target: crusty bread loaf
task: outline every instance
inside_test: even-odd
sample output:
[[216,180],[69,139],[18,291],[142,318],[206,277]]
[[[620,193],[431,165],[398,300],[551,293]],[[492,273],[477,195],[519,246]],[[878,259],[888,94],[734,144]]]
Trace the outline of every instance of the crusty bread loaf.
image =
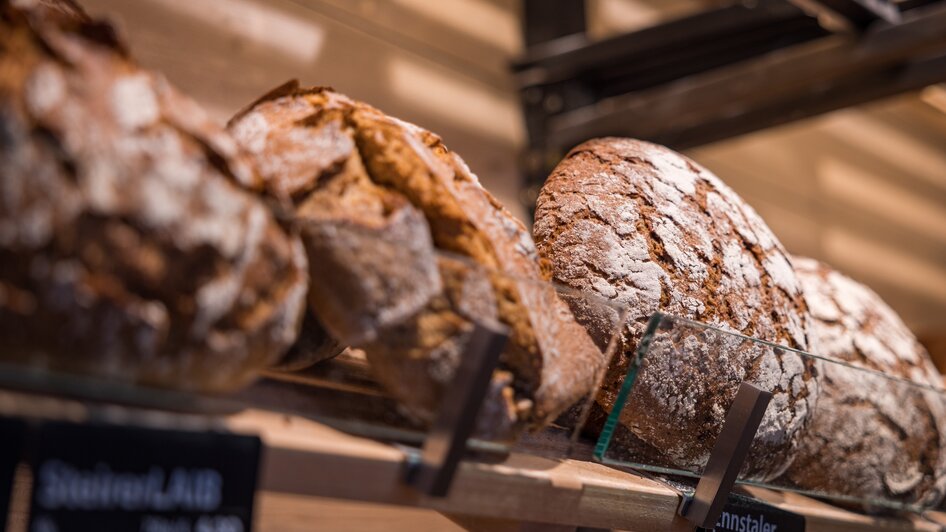
[[334,336],[351,345],[362,345],[375,339],[381,329],[401,322],[417,313],[441,288],[429,230],[423,215],[401,196],[376,185],[366,175],[356,151],[352,150],[338,172],[325,178],[296,209],[295,219],[300,228],[307,251],[313,259],[310,263],[311,278],[321,280],[310,287],[310,303]]
[[[491,275],[501,321],[510,326],[513,336],[501,364],[514,375],[515,404],[521,406],[519,415],[535,423],[543,423],[589,391],[601,363],[601,354],[551,287],[539,283],[541,277],[533,245],[527,231],[484,190],[459,157],[447,150],[436,136],[324,88],[302,89],[287,84],[258,101],[232,119],[229,128],[237,140],[260,160],[262,180],[254,185],[316,221],[334,208],[311,199],[321,195],[342,174],[351,173],[353,156],[361,164],[354,170],[370,178],[358,180],[358,188],[373,184],[369,198],[397,194],[425,216],[435,247],[467,256],[488,269],[503,272],[524,280],[514,281],[504,275]],[[363,214],[354,208],[365,203],[344,205],[336,201],[340,211]],[[359,220],[357,224],[365,228],[384,224]],[[412,244],[402,237],[393,242],[397,247]],[[311,302],[316,305],[329,295],[323,294]],[[386,216],[395,211],[389,208],[379,211]],[[326,282],[327,289],[335,288],[334,283]],[[423,305],[424,296],[415,299]],[[337,192],[326,197],[341,197]]]
[[[267,149],[257,152],[265,181],[258,186],[271,196],[288,204],[309,256],[311,282],[309,305],[330,334],[345,344],[363,348],[375,378],[397,398],[411,417],[427,423],[434,421],[445,389],[451,382],[476,322],[486,324],[496,321],[496,304],[486,275],[467,264],[436,256],[426,218],[403,195],[373,182],[355,145],[353,132],[335,102],[348,100],[329,92],[322,112],[283,99],[248,110],[234,121],[235,136],[248,146],[258,119],[264,116],[268,123]],[[518,419],[512,401],[512,380],[508,371],[496,371],[475,430],[476,436],[503,440],[513,435]],[[269,96],[285,94],[278,90]]]
[[[367,358],[378,381],[400,398],[413,416],[429,424],[434,420],[446,391],[451,386],[461,358],[467,348],[476,324],[489,325],[496,323],[498,315],[496,302],[488,276],[481,270],[462,260],[442,256],[437,258],[443,290],[431,298],[424,309],[410,319],[383,329],[375,341],[364,345]],[[494,372],[474,430],[477,437],[493,440],[503,440],[514,437],[521,419],[523,406],[515,404],[512,373],[501,369]]]
[[310,286],[309,301],[314,313],[332,336],[346,344],[361,345],[374,340],[381,329],[413,317],[441,288],[429,228],[422,214],[400,195],[375,184],[367,174],[342,113],[335,110],[314,116],[312,107],[303,101],[288,100],[289,105],[274,106],[266,103],[295,93],[297,85],[291,82],[270,92],[231,120],[231,128],[237,138],[256,158],[262,180],[246,184],[276,201],[277,211],[299,229],[308,253],[313,258],[309,263],[311,277],[320,281]]
[[[756,213],[712,173],[667,148],[631,139],[607,138],[589,141],[573,149],[551,174],[538,197],[534,234],[540,254],[550,262],[554,280],[626,306],[628,317],[619,348],[596,402],[609,412],[651,315],[658,310],[800,349],[807,348],[806,306],[785,251]],[[698,338],[678,338],[680,346],[666,345],[668,355],[646,357],[621,422],[640,439],[665,453],[672,466],[699,469],[705,462],[739,383],[747,379],[775,392],[744,471],[751,478],[770,479],[785,470],[807,420],[817,386],[810,365],[792,353],[777,357],[771,350],[734,347],[728,353],[701,343]],[[607,342],[615,317],[575,308],[576,315],[600,342]]]
[[[946,420],[943,395],[839,365],[825,363],[821,367],[821,394],[796,459],[785,476],[800,487],[825,493],[908,503],[933,504],[943,496],[946,482]],[[792,257],[812,318],[810,332],[813,353],[929,386],[942,387],[941,378],[927,353],[892,309],[867,287],[812,259]]]
[[527,230],[484,189],[462,160],[447,149],[436,135],[387,116],[368,106],[358,106],[351,116],[357,127],[359,145],[364,147],[369,168],[376,180],[405,194],[429,219],[437,247],[466,255],[486,267],[525,281],[519,282],[505,276],[493,276],[493,282],[497,295],[500,317],[511,329],[510,347],[504,359],[517,377],[517,385],[535,400],[533,415],[538,424],[550,420],[591,390],[602,363],[602,355],[585,332],[576,322],[553,288],[538,283],[542,278],[534,245]]
[[302,243],[287,236],[263,204],[231,182],[231,175],[248,182],[253,173],[226,132],[214,126],[196,104],[180,95],[160,76],[137,67],[112,45],[102,23],[91,25],[75,17],[46,19],[16,9],[0,1],[0,281],[0,334],[5,359],[186,389],[220,390],[242,385],[260,368],[276,360],[297,337],[307,283]]

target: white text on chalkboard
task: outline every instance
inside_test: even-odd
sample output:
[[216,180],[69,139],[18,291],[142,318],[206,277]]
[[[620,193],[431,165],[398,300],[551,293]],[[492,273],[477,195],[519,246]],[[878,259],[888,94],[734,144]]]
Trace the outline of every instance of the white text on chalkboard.
[[166,512],[177,511],[210,512],[217,509],[222,499],[223,476],[215,469],[174,467],[167,471],[164,467],[153,466],[145,473],[116,471],[104,463],[99,463],[90,469],[81,469],[60,460],[51,459],[44,462],[38,469],[36,499],[39,506],[47,510],[110,510]]
[[760,514],[758,516],[733,513],[723,511],[713,530],[718,531],[747,532],[776,532],[778,525],[766,521],[764,515]]

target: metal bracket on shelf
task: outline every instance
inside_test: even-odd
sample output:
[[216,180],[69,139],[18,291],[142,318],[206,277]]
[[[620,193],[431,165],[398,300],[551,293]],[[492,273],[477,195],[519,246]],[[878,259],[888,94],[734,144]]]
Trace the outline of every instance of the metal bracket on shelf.
[[699,528],[713,529],[726,503],[737,476],[745,460],[751,442],[760,424],[772,394],[747,382],[742,382],[733,402],[729,409],[721,432],[715,443],[692,498],[686,497],[682,500],[678,511],[680,515]]
[[489,386],[490,380],[509,335],[508,329],[498,324],[490,325],[476,323],[470,340],[461,359],[452,383],[444,397],[438,414],[425,440],[419,456],[409,458],[404,481],[424,494],[435,497],[443,497],[447,495],[455,472],[463,455],[467,441],[474,429],[477,416]]

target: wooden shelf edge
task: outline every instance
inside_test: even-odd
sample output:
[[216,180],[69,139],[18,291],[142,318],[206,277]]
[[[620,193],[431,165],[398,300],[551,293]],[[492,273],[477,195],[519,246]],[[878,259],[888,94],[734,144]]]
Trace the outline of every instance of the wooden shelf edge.
[[[401,482],[405,452],[395,446],[343,433],[313,421],[261,411],[247,411],[228,418],[228,426],[236,431],[260,434],[266,446],[260,489],[273,492],[425,508],[449,514],[589,527],[634,530],[687,530],[686,525],[675,515],[679,497],[668,487],[631,472],[618,470],[595,463],[564,459],[558,460],[513,453],[500,463],[464,462],[457,474],[450,496],[440,499],[422,496]],[[741,487],[746,493],[775,506],[804,515],[809,531],[840,532],[871,530],[941,530],[941,526],[918,516],[900,519],[872,517],[845,510],[795,493],[785,493],[753,487]],[[932,514],[933,518],[946,518],[941,514]]]

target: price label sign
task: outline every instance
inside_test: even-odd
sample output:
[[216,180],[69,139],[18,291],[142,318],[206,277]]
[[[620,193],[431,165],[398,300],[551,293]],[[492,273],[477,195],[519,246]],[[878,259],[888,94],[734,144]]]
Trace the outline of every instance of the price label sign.
[[731,494],[724,508],[712,531],[723,532],[805,532],[805,521],[804,516],[780,509],[749,498]]
[[26,432],[26,425],[23,421],[15,419],[0,418],[0,532],[5,530],[16,469],[22,456],[23,444]]
[[253,505],[261,446],[260,438],[220,433],[160,430],[114,426],[49,423],[39,427],[31,450],[33,479],[29,525],[30,532],[110,531],[163,532],[247,532],[251,530]]

